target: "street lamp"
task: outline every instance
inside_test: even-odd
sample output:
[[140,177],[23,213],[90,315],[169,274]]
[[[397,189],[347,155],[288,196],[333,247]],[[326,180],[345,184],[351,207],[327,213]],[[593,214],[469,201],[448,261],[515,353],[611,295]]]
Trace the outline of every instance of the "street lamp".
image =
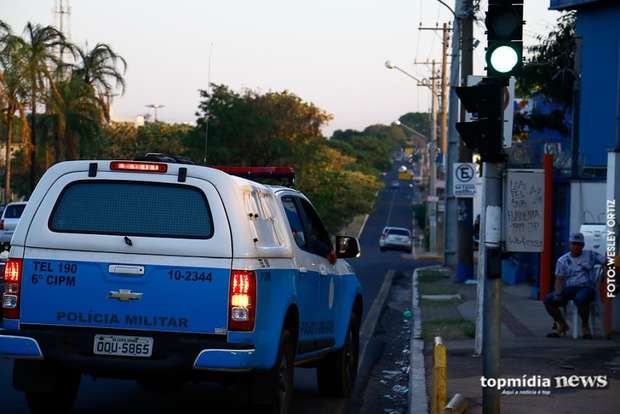
[[154,111],[154,122],[156,122],[158,121],[157,114],[158,109],[165,107],[165,105],[159,104],[147,104],[149,105],[145,105],[145,107],[152,108]]
[[429,86],[425,81],[418,79],[418,78],[399,67],[399,66],[392,64],[390,60],[385,61],[385,67],[389,69],[395,69],[418,82],[419,86]]
[[398,120],[393,123],[404,128],[410,131],[414,134],[419,136],[425,139],[426,140],[428,140],[428,138],[423,134],[411,127],[406,124],[403,123],[399,120]]

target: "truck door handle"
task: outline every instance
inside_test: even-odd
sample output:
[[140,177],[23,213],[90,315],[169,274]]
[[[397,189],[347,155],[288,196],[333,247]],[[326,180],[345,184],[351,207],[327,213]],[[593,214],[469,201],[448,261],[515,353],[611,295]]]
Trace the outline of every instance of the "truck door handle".
[[122,265],[109,265],[109,273],[129,275],[140,276],[144,275],[144,266]]
[[308,271],[306,267],[300,266],[299,268],[299,272],[302,273],[307,273]]

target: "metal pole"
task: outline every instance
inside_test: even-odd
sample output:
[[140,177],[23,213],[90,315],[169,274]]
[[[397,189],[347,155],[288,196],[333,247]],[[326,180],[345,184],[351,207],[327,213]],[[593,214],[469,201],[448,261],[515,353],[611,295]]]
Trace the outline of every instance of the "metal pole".
[[[484,163],[483,167],[485,202],[484,208],[485,220],[485,257],[486,265],[484,269],[485,286],[484,290],[483,323],[483,376],[487,379],[491,378],[498,379],[500,375],[501,333],[501,288],[500,281],[501,266],[500,253],[502,189],[502,164]],[[483,387],[483,414],[500,414],[500,391],[495,387]]]
[[[473,203],[473,198],[459,198],[457,201],[457,241],[457,255],[456,276],[457,280],[465,280],[474,278],[473,249]],[[473,73],[473,29],[474,21],[473,0],[461,0],[462,9],[460,22],[461,24],[461,40],[462,44],[461,65],[461,79],[462,85],[467,85],[467,77]],[[472,162],[472,151],[459,141],[457,136],[457,142],[455,150],[458,154],[458,162]],[[460,120],[465,121],[466,110],[461,107]]]
[[582,38],[577,36],[575,40],[576,44],[574,67],[574,70],[577,75],[575,78],[573,86],[573,112],[572,141],[571,145],[572,147],[571,172],[572,179],[580,175],[579,168],[579,161],[580,139],[579,135],[580,123],[580,104],[581,100],[580,95],[581,62],[582,44]]
[[539,289],[539,299],[543,300],[546,294],[550,291],[551,287],[552,257],[552,238],[553,234],[552,211],[553,187],[553,155],[545,153],[544,158],[544,221],[544,231],[543,250],[541,254]]
[[[209,105],[211,97],[209,97],[209,101],[207,101],[207,106],[205,114],[205,146],[204,151],[203,164],[206,165],[207,163],[207,151],[208,145],[209,123]],[[212,61],[213,43],[211,43],[210,48],[209,58],[208,71],[208,77],[207,92],[209,92],[211,87],[211,65]]]
[[444,152],[446,185],[444,232],[444,264],[453,268],[457,266],[456,254],[458,233],[457,232],[457,220],[460,214],[457,210],[457,201],[454,196],[453,187],[453,166],[458,156],[458,150],[459,138],[455,126],[458,115],[458,100],[455,89],[458,84],[459,74],[459,59],[461,32],[460,16],[461,12],[461,4],[457,0],[456,5],[457,13],[453,22],[452,57],[450,75],[449,118],[447,121],[447,146],[446,152]]
[[[443,27],[442,58],[441,103],[441,138],[442,160],[442,167],[445,173],[447,163],[448,141],[448,75],[447,65],[448,55],[449,32],[448,25],[444,22]],[[454,58],[453,61],[456,61],[456,69],[458,72],[458,58]]]
[[429,246],[431,252],[437,252],[437,213],[436,211],[437,203],[436,199],[437,195],[436,183],[437,173],[436,155],[437,135],[437,104],[436,81],[435,60],[432,61],[431,91],[432,97],[431,120],[431,155],[430,159],[431,165],[431,172],[430,195],[433,199],[428,203],[429,209],[430,241]]

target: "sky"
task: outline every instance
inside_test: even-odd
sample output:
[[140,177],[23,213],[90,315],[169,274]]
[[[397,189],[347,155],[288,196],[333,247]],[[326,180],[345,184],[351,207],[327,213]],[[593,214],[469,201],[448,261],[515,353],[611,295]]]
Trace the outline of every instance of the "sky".
[[[427,27],[451,21],[453,15],[436,0],[107,0],[71,0],[70,35],[72,41],[81,46],[107,43],[128,61],[126,93],[114,99],[113,119],[132,121],[139,115],[150,112],[146,104],[166,105],[157,113],[160,120],[166,122],[195,122],[200,90],[207,88],[209,77],[212,83],[225,84],[237,92],[247,88],[262,92],[287,90],[333,115],[334,119],[323,130],[328,137],[336,129],[361,129],[376,123],[389,124],[408,111],[427,111],[430,106],[430,92],[396,70],[388,70],[383,63],[387,60],[419,78],[430,76],[429,66],[413,64],[416,60],[441,59],[441,32],[417,30],[420,24]],[[56,0],[0,0],[0,18],[10,25],[15,33],[21,33],[26,23],[54,24],[53,11]],[[536,35],[549,32],[560,13],[547,10],[549,0],[525,0],[524,46],[534,43]],[[474,34],[482,43],[475,50],[475,73],[483,73],[484,47],[484,25],[481,21]],[[445,0],[452,7],[455,0]]]

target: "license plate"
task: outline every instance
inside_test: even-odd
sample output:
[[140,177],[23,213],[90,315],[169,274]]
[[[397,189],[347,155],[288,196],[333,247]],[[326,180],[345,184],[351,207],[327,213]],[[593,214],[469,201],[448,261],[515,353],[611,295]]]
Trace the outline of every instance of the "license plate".
[[93,350],[94,354],[101,355],[126,356],[135,357],[150,357],[152,353],[153,343],[153,338],[147,337],[108,335],[95,335]]

